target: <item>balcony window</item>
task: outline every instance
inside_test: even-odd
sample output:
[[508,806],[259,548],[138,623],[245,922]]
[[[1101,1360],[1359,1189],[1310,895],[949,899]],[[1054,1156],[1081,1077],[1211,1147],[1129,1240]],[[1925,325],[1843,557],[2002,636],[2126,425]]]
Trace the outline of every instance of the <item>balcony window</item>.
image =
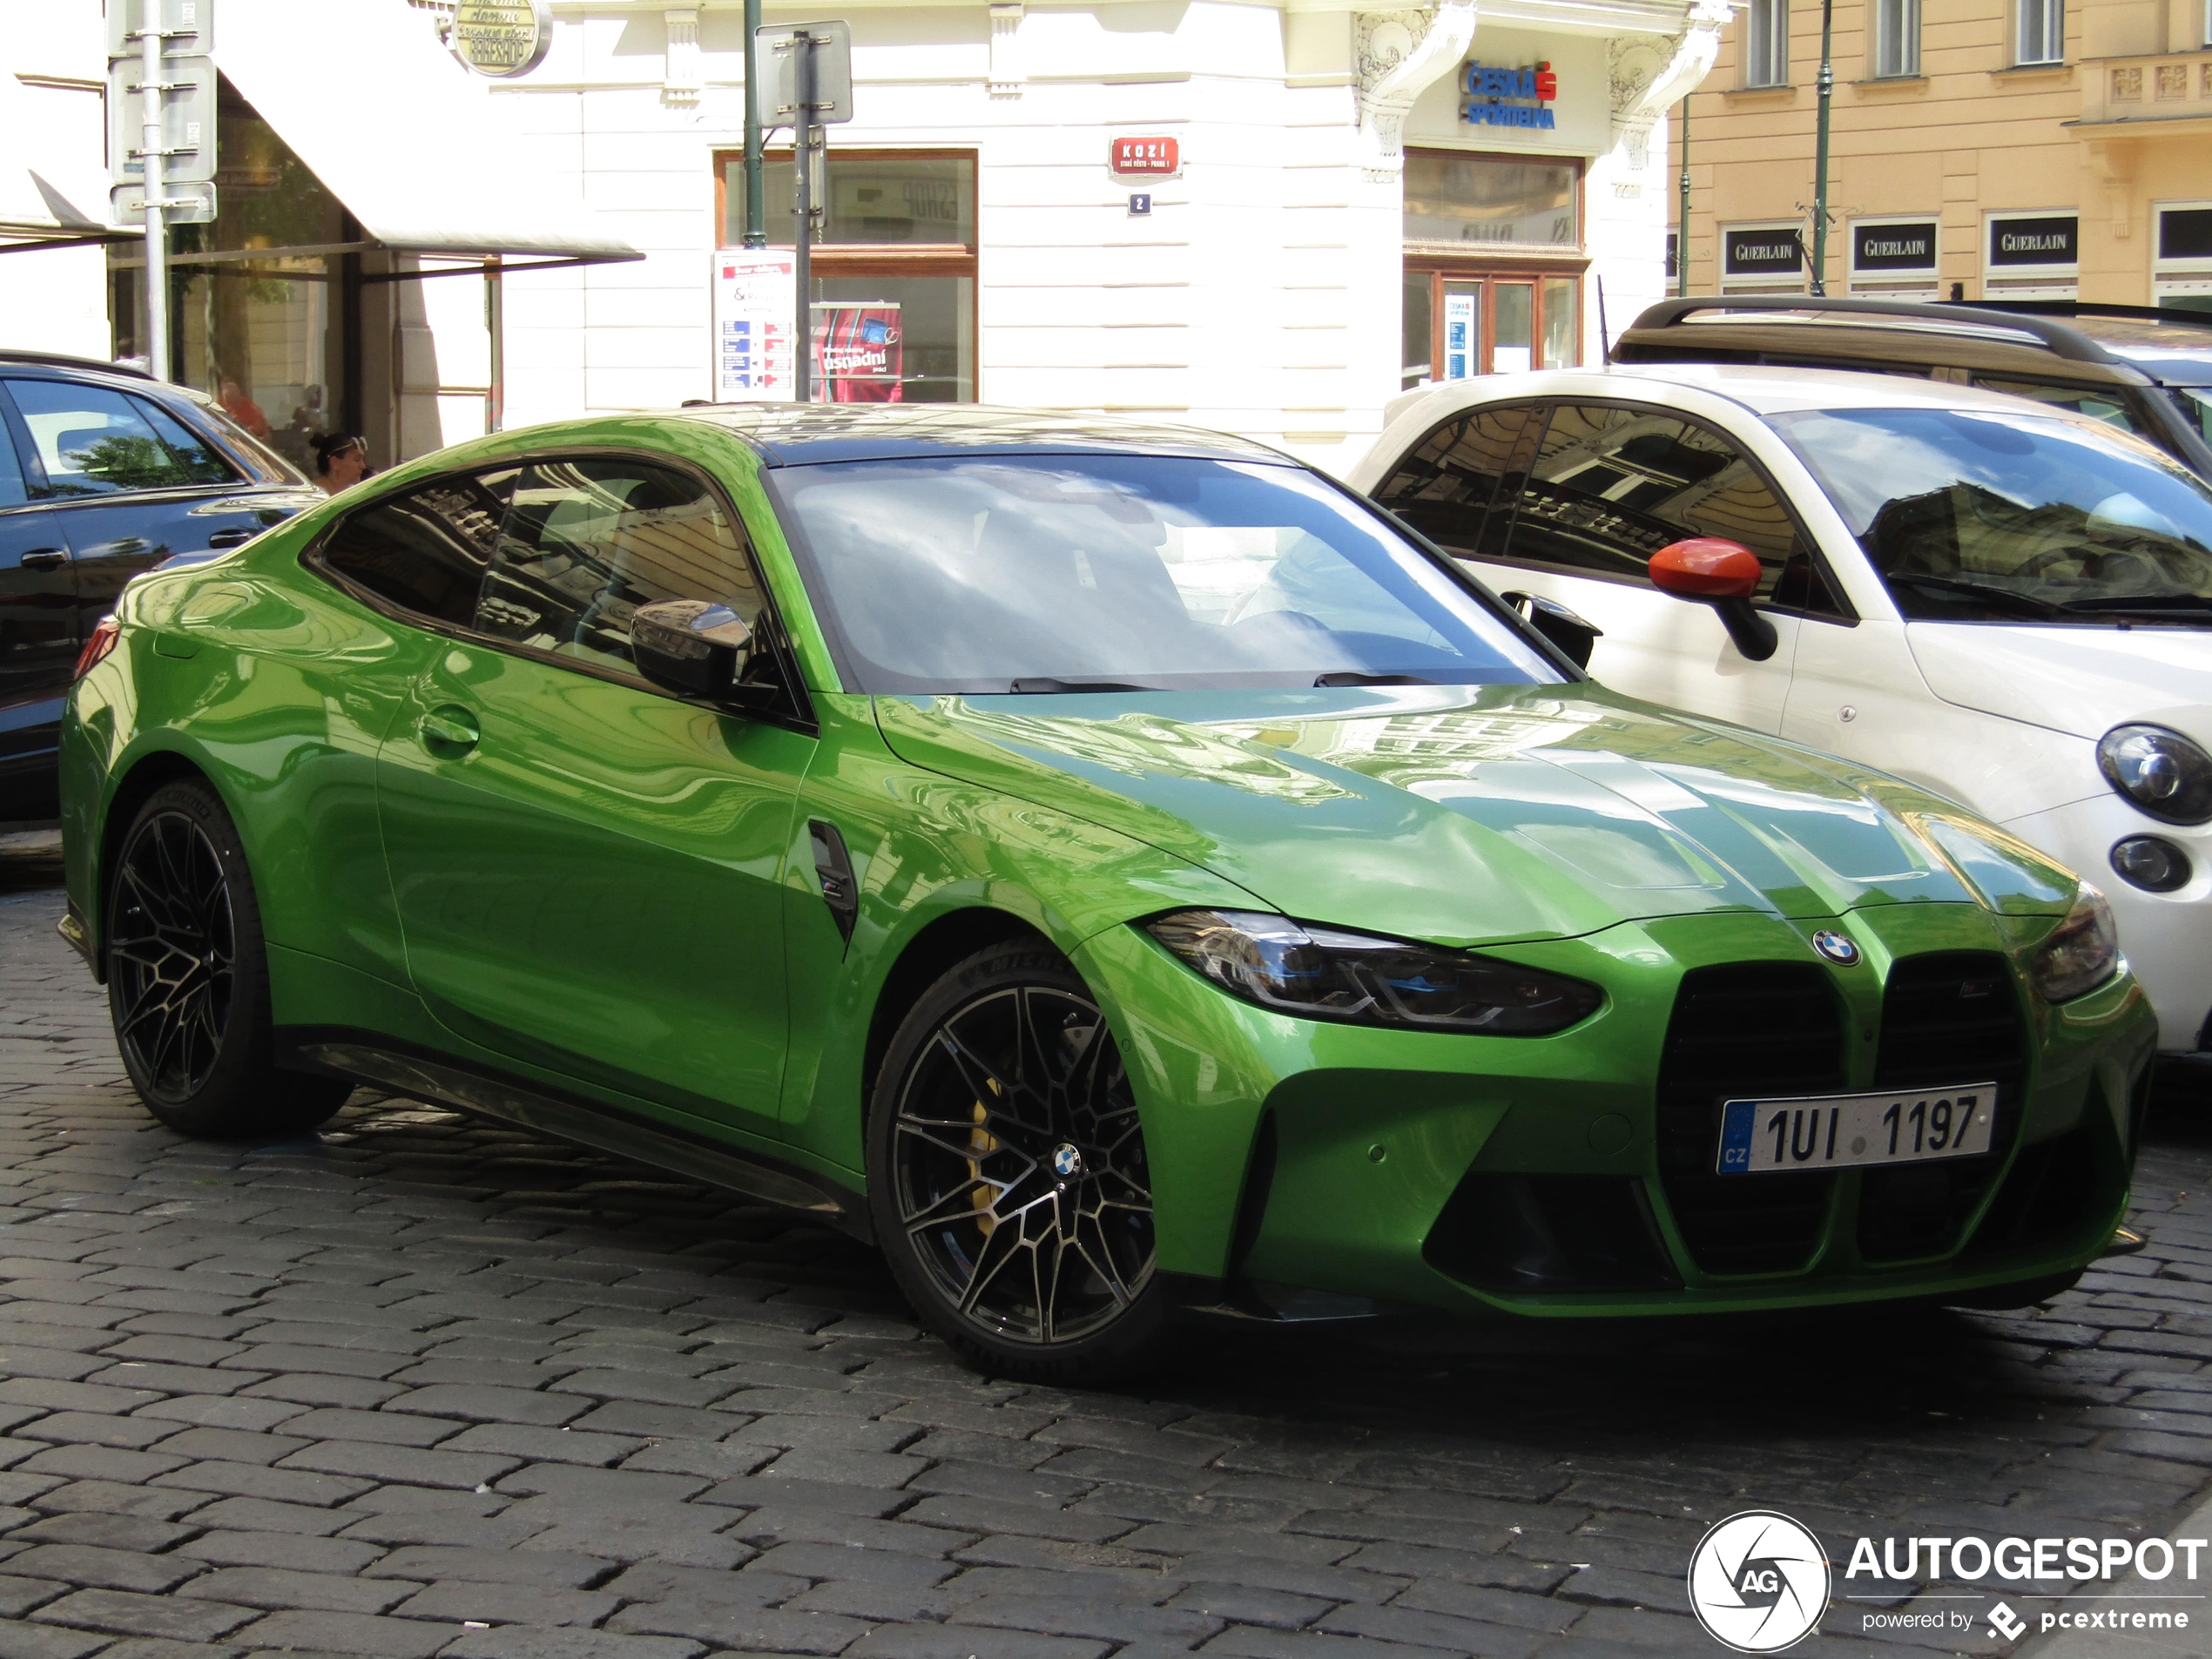
[[2016,0],[2018,10],[2016,27],[2016,64],[2025,65],[2060,63],[2064,57],[2064,0]]
[[1750,0],[1744,34],[1745,50],[1744,84],[1748,87],[1783,86],[1788,84],[1788,0]]

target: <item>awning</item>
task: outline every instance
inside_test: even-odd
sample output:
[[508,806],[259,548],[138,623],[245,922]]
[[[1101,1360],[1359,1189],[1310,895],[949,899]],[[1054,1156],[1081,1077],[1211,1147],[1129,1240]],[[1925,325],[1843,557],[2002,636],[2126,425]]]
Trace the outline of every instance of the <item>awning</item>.
[[220,0],[214,40],[217,67],[360,224],[367,239],[395,251],[450,257],[500,257],[514,269],[538,263],[591,263],[641,259],[643,255],[571,192],[547,177],[542,159],[524,153],[483,81],[469,71],[437,41],[430,14],[396,3],[361,4],[355,0]]
[[97,100],[78,93],[89,107],[93,140],[89,148],[71,145],[66,135],[42,132],[35,100],[14,73],[0,67],[0,252],[120,240],[142,233],[133,228],[111,224],[108,180],[99,166]]

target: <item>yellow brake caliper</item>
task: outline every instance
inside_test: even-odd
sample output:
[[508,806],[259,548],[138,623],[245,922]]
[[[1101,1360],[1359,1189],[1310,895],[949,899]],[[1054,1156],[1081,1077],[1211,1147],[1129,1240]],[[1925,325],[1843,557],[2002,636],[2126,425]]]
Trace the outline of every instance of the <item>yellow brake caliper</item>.
[[[978,1184],[971,1190],[970,1199],[981,1231],[988,1238],[997,1224],[991,1211],[997,1193],[986,1182],[981,1162],[1001,1149],[999,1142],[987,1131],[988,1115],[985,1104],[979,1099],[974,1106],[974,1121],[976,1127],[971,1130],[968,1143],[972,1157],[967,1161],[972,1179]],[[1000,1091],[995,1080],[987,1080],[987,1086],[995,1095]]]

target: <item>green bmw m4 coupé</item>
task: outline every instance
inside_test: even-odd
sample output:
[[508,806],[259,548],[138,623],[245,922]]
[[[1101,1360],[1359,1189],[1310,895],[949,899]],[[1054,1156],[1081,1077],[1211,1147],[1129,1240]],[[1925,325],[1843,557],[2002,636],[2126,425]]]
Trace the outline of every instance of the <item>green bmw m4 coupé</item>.
[[764,408],[582,421],[482,439],[394,469],[206,565],[138,579],[84,654],[63,738],[70,938],[108,986],[122,1057],[150,1110],[189,1135],[279,1136],[312,1129],[361,1081],[624,1154],[819,1217],[879,1244],[919,1313],[970,1362],[1022,1378],[1096,1380],[1157,1356],[1179,1310],[1293,1319],[1407,1309],[1541,1318],[1766,1309],[1911,1298],[2008,1306],[2051,1295],[2098,1254],[2123,1213],[2155,1026],[2094,889],[1946,801],[1841,761],[1608,693],[1530,624],[1376,508],[1275,451],[1208,435],[977,409]]

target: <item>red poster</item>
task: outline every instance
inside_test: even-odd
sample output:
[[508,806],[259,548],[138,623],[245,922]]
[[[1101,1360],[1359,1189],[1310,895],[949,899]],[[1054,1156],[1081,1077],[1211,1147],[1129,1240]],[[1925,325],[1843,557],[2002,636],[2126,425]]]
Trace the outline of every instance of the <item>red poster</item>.
[[900,307],[895,302],[862,305],[815,305],[813,309],[813,369],[819,401],[902,401],[903,357]]

